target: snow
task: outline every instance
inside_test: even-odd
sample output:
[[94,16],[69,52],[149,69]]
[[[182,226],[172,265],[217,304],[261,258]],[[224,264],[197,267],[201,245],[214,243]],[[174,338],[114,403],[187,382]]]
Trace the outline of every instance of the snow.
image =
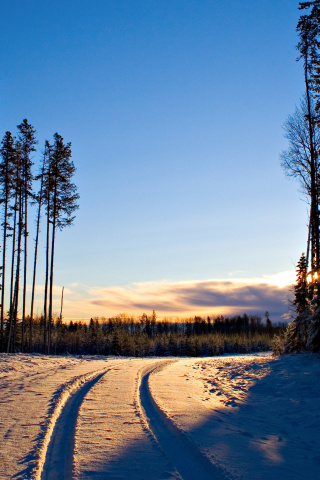
[[[107,478],[120,480],[129,478],[133,480],[145,479],[179,479],[178,475],[174,468],[155,443],[150,433],[146,428],[141,418],[141,411],[138,400],[139,371],[156,363],[155,359],[131,359],[120,361],[88,394],[81,408],[78,420],[75,447],[75,476],[76,480],[91,479],[100,480]],[[166,364],[165,360],[158,361],[157,363]]]
[[233,478],[256,479],[294,479],[317,478],[320,462],[320,396],[320,367],[319,360],[313,356],[298,355],[276,359],[266,356],[252,356],[248,355],[208,359],[184,360],[171,365],[151,378],[151,390],[156,401],[180,429],[185,432],[203,452]]
[[150,358],[61,357],[18,354],[14,355],[0,354],[0,479],[73,479],[77,480],[110,478],[114,480],[127,479],[169,480],[201,478],[260,480],[316,478],[320,467],[320,362],[316,355],[301,355],[273,358],[270,354],[168,359]]
[[10,479],[14,474],[19,474],[19,478],[39,478],[38,474],[41,470],[44,459],[46,447],[55,421],[68,397],[86,376],[105,367],[106,362],[102,360],[77,359],[72,357],[45,357],[29,355],[9,355],[1,354],[0,359],[0,436],[1,440],[0,463],[0,479]]

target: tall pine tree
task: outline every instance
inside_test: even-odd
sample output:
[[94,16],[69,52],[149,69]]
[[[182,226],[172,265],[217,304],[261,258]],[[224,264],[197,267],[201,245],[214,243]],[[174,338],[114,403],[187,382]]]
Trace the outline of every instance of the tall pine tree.
[[22,352],[24,348],[25,338],[26,303],[27,273],[27,250],[28,228],[28,207],[29,199],[32,195],[32,185],[33,177],[31,169],[33,164],[31,158],[32,152],[34,152],[37,141],[35,137],[35,129],[30,125],[26,119],[18,126],[19,135],[18,133],[18,144],[20,149],[21,163],[22,188],[21,191],[22,198],[23,220],[22,218],[23,226],[24,248],[23,277],[23,288],[22,311],[22,336],[21,338]]
[[77,202],[79,198],[76,185],[71,181],[75,171],[74,163],[71,159],[71,143],[65,144],[63,139],[57,132],[54,136],[54,142],[52,148],[52,153],[50,161],[50,202],[49,211],[50,221],[52,225],[51,244],[50,276],[49,289],[49,308],[48,331],[48,352],[50,352],[51,346],[51,331],[53,312],[53,283],[54,263],[55,247],[56,229],[60,230],[72,224],[75,218],[74,213],[78,206]]
[[9,203],[12,195],[13,181],[14,167],[16,155],[16,151],[13,138],[11,132],[6,132],[1,144],[1,148],[0,153],[1,153],[0,172],[0,202],[3,206],[3,221],[2,225],[3,229],[2,260],[1,310],[1,314],[0,337],[3,341],[4,331],[4,309],[5,287],[6,265],[6,252],[8,232],[10,228],[9,219]]

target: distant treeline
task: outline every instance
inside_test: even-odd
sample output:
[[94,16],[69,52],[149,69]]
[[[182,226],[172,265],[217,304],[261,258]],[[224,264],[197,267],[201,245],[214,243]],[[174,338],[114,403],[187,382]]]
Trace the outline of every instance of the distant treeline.
[[[182,320],[170,321],[157,321],[155,312],[151,315],[144,314],[138,318],[122,315],[108,318],[92,318],[89,323],[79,321],[67,323],[57,319],[52,326],[52,354],[88,354],[134,356],[201,356],[220,355],[224,353],[245,353],[270,350],[272,346],[273,337],[285,330],[286,324],[273,325],[267,315],[264,323],[259,316],[240,315],[231,317],[220,316],[216,317],[196,317]],[[33,352],[44,353],[43,338],[43,318],[34,319],[33,330]],[[17,334],[18,341],[20,336],[18,327]],[[29,335],[27,330],[24,335]]]

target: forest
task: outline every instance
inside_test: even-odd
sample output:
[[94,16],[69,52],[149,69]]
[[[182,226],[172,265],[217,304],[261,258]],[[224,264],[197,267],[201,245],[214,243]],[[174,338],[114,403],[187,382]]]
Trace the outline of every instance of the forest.
[[[151,315],[143,314],[138,318],[122,314],[108,318],[91,318],[90,322],[73,321],[66,323],[58,319],[51,326],[51,353],[58,354],[87,354],[133,356],[203,356],[220,355],[224,353],[242,353],[270,351],[275,337],[283,333],[287,327],[285,323],[273,325],[267,313],[263,322],[259,316],[255,315],[205,317],[198,317],[175,320],[158,320],[154,310]],[[33,326],[33,352],[43,353],[42,324],[42,319],[34,319]]]

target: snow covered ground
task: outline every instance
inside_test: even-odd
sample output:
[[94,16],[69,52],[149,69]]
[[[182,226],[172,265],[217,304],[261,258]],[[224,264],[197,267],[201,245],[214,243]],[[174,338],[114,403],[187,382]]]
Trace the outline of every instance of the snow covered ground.
[[83,480],[121,479],[148,480],[265,479],[317,479],[320,463],[320,359],[313,355],[300,355],[274,359],[269,355],[253,355],[171,359],[149,358],[140,359],[91,357],[64,357],[0,354],[0,479]]

